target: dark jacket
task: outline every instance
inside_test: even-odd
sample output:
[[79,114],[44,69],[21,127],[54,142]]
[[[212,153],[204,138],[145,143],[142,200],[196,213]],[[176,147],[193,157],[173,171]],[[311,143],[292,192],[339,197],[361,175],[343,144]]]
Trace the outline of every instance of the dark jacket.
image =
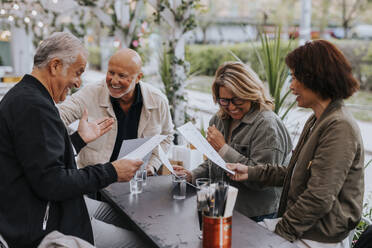
[[52,99],[45,87],[36,79],[30,75],[25,75],[23,79],[6,94],[0,104],[0,193],[1,197],[0,210],[0,232],[11,248],[36,247],[44,236],[56,229],[64,234],[76,236],[93,244],[93,236],[90,221],[83,196],[86,193],[94,192],[116,181],[117,177],[116,171],[110,163],[91,166],[78,170],[75,163],[74,155],[69,136]]
[[[232,131],[231,140],[228,145],[228,149],[222,157],[227,163],[258,164],[264,163],[279,164],[288,164],[292,147],[292,143],[288,132],[281,120],[274,112],[266,110],[260,111],[257,106],[253,105],[251,109],[240,121],[237,127]],[[282,187],[263,187],[251,182],[230,182],[239,190],[235,209],[242,213],[248,217],[253,217],[271,214],[277,212]],[[192,171],[193,179],[203,177],[210,177],[217,180],[225,172],[209,160],[204,163]],[[227,140],[231,118],[227,119],[222,119],[215,115],[210,122],[210,126],[215,125],[218,130],[224,135],[225,140]],[[228,176],[223,179],[228,179]]]
[[302,238],[327,243],[338,243],[347,237],[350,230],[354,229],[361,218],[364,188],[364,150],[359,128],[352,116],[345,107],[342,100],[332,101],[317,120],[314,115],[310,117],[306,124],[295,149],[288,167],[268,165],[253,166],[248,168],[248,181],[259,181],[265,185],[284,185],[278,213],[282,220],[278,222],[275,232],[291,241]]

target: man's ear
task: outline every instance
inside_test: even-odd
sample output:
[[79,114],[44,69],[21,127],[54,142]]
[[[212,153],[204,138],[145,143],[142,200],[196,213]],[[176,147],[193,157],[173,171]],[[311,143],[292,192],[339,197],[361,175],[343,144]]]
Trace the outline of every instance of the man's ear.
[[56,76],[60,71],[62,71],[63,66],[62,61],[58,58],[53,58],[48,64],[48,68],[50,73],[52,76]]
[[143,77],[143,73],[141,72],[139,73],[138,74],[136,79],[137,83],[138,83],[141,78]]

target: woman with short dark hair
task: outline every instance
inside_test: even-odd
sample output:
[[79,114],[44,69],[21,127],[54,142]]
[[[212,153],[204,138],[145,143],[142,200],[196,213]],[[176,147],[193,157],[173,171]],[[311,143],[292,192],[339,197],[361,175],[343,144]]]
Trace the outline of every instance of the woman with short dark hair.
[[356,226],[360,219],[362,211],[364,184],[364,152],[362,140],[358,126],[354,119],[344,105],[343,100],[352,95],[359,87],[358,81],[352,76],[351,67],[341,51],[328,41],[316,40],[299,47],[287,55],[286,62],[291,71],[292,78],[291,89],[296,98],[298,106],[312,109],[314,113],[308,120],[305,125],[288,167],[266,164],[251,166],[230,163],[228,167],[237,173],[230,178],[237,181],[258,182],[262,185],[283,186],[283,190],[278,211],[279,219],[264,222],[267,227],[288,240],[293,241],[300,247],[330,247],[335,248],[348,247],[348,233]]

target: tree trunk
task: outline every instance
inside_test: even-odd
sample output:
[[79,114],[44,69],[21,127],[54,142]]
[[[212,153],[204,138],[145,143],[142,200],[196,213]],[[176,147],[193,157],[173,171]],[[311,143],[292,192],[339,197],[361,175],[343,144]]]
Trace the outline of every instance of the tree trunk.
[[344,38],[348,38],[348,21],[346,15],[346,0],[342,0],[342,26],[344,29]]
[[33,62],[33,46],[31,32],[32,31],[26,32],[25,28],[21,27],[16,27],[14,24],[11,28],[11,52],[12,58],[13,72],[15,76],[21,76],[27,73],[31,73]]
[[321,15],[320,28],[319,27],[320,33],[320,37],[322,38],[326,38],[326,30],[328,26],[328,15],[330,4],[330,0],[323,0],[322,5],[322,11]]
[[[185,91],[185,84],[187,77],[186,75],[187,73],[185,64],[184,64],[180,64],[174,61],[172,63],[172,76],[174,85],[177,90],[175,91],[173,104],[174,110],[174,120],[175,127],[180,127],[185,123],[186,105],[185,96],[186,92]],[[175,47],[171,47],[174,52],[174,57],[176,61],[182,61],[185,63],[184,58],[185,53],[184,52],[184,38],[183,36],[178,39],[175,39],[171,44]],[[182,144],[184,143],[181,135],[177,136],[177,143]]]

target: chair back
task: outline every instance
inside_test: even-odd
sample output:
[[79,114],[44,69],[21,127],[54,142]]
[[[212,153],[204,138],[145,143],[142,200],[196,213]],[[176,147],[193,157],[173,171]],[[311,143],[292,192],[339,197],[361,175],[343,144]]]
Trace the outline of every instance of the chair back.
[[7,243],[4,239],[0,233],[0,248],[9,248],[8,244]]

